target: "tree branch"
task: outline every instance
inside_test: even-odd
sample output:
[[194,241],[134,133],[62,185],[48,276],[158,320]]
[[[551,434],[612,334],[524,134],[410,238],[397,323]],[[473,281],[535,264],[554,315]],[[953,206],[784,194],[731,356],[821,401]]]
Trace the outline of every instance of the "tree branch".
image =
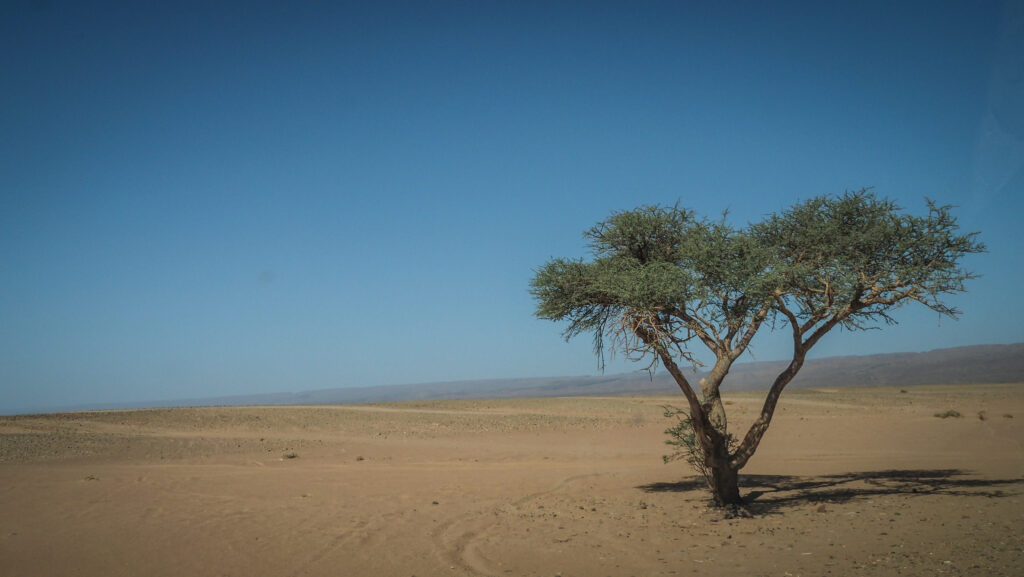
[[659,342],[655,334],[646,328],[638,327],[636,334],[643,342],[653,349],[660,358],[663,365],[675,381],[687,400],[690,408],[691,421],[702,446],[706,449],[710,446],[710,438],[709,431],[711,427],[704,409],[696,393],[683,373],[679,368],[672,356]]
[[742,469],[754,454],[770,424],[779,399],[783,390],[799,371],[804,361],[804,351],[797,350],[790,364],[776,378],[766,397],[760,414],[748,430],[743,440],[730,459],[730,466],[737,470]]

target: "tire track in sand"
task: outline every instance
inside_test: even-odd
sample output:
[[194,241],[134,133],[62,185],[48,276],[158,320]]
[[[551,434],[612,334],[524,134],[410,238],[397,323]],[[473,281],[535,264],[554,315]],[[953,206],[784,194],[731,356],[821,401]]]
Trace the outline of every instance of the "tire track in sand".
[[435,545],[435,551],[441,562],[454,569],[459,569],[465,574],[476,577],[497,575],[498,573],[489,566],[487,561],[472,551],[471,546],[486,536],[500,518],[497,514],[501,513],[506,507],[517,508],[530,501],[562,491],[571,484],[584,479],[601,476],[606,473],[590,473],[574,475],[564,478],[549,489],[528,494],[507,504],[480,508],[457,516],[450,520],[444,522],[431,532],[431,537]]

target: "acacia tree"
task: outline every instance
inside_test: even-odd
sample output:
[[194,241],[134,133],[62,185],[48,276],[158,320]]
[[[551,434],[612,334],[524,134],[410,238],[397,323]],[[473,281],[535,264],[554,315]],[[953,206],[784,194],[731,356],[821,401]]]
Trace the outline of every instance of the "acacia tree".
[[[771,422],[779,397],[801,368],[810,350],[832,329],[862,330],[895,323],[891,313],[905,304],[918,303],[946,316],[957,318],[961,312],[943,301],[943,297],[965,291],[964,282],[976,276],[961,267],[962,257],[986,250],[973,233],[961,234],[950,207],[928,202],[927,216],[907,215],[900,207],[868,190],[814,198],[739,229],[730,225],[725,216],[713,222],[678,207],[648,206],[613,214],[584,233],[594,259],[553,259],[537,270],[530,284],[538,318],[568,322],[565,339],[592,332],[595,352],[603,369],[605,349],[648,364],[651,371],[660,363],[673,378],[687,400],[689,419],[715,505],[734,508],[742,506],[738,474],[756,451]],[[792,360],[770,385],[760,413],[741,439],[730,434],[720,391],[730,369],[749,347],[756,333],[765,327],[787,333],[792,343]],[[716,360],[695,389],[679,365],[701,365],[695,351],[705,347]]]

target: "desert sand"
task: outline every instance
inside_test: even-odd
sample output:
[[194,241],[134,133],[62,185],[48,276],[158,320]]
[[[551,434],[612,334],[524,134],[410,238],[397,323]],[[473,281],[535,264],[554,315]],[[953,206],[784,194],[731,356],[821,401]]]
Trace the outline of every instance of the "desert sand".
[[[0,417],[0,575],[161,576],[621,576],[1024,575],[1024,384],[796,390],[785,393],[771,429],[741,480],[755,518],[730,520],[708,505],[708,494],[685,463],[664,464],[666,419],[660,405],[682,405],[681,396],[449,401],[348,406],[190,408]],[[742,433],[760,406],[760,393],[725,395],[733,432]],[[936,417],[951,409],[961,417]]]

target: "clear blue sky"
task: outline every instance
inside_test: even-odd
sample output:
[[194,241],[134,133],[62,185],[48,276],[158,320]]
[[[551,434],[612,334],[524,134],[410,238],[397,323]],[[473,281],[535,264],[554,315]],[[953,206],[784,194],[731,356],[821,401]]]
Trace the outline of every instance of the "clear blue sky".
[[[597,373],[588,338],[566,344],[557,325],[535,319],[527,285],[534,269],[552,257],[585,256],[582,231],[614,210],[674,201],[710,216],[728,208],[738,225],[814,195],[870,186],[915,212],[925,211],[924,196],[955,205],[964,229],[981,231],[991,253],[969,259],[968,267],[985,276],[954,301],[965,313],[958,323],[912,307],[898,312],[899,326],[866,333],[833,333],[817,348],[816,356],[924,350],[952,346],[1023,341],[1021,215],[1024,210],[1024,13],[1019,2],[830,3],[645,2],[330,2],[77,3],[3,2],[0,22],[0,412],[39,407],[451,380]],[[783,358],[785,336],[759,340],[757,360]],[[617,359],[608,372],[638,369]]]

